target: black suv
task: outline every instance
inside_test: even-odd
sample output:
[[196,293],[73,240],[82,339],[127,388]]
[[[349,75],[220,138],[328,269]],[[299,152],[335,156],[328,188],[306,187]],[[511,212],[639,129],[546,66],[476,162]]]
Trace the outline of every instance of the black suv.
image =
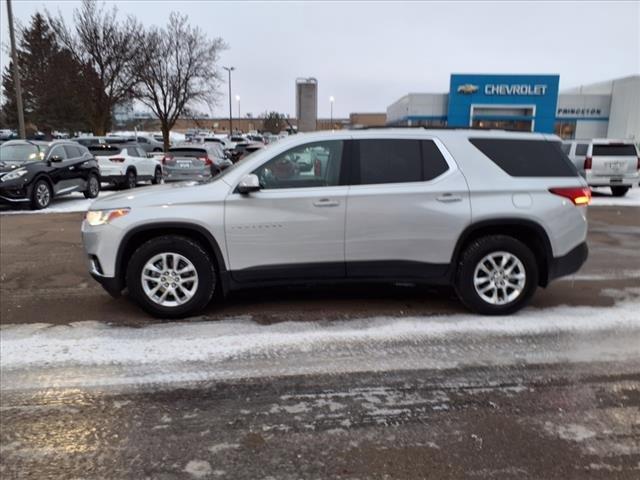
[[0,145],[0,203],[12,205],[29,205],[34,209],[42,209],[48,207],[54,197],[75,192],[83,192],[86,198],[96,198],[100,190],[100,177],[98,163],[86,148],[72,141],[57,141],[51,142],[20,140],[13,140]]

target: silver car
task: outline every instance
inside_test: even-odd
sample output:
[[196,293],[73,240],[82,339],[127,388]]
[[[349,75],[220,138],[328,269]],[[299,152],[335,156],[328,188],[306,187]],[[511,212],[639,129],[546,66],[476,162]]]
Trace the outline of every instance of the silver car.
[[[400,129],[359,130],[293,135],[240,161],[210,181],[195,185],[173,184],[108,196],[93,203],[81,228],[91,274],[114,296],[125,290],[146,311],[160,317],[184,317],[205,308],[217,290],[219,299],[232,290],[267,285],[381,281],[452,285],[465,306],[478,313],[495,315],[513,313],[527,304],[538,286],[546,287],[553,279],[576,272],[587,258],[587,209],[591,191],[561,149],[559,137],[539,134],[491,131]],[[313,157],[312,168],[301,168],[299,158]]]
[[168,153],[163,157],[162,161],[164,168],[164,178],[165,182],[185,181],[200,181],[208,179],[216,175],[233,164],[227,159],[221,146],[217,143],[206,143],[194,144],[188,143],[170,148]]
[[610,187],[614,196],[624,196],[632,186],[637,185],[640,178],[640,155],[632,140],[595,139],[591,140],[571,140],[563,143],[563,149],[590,186],[599,187]]

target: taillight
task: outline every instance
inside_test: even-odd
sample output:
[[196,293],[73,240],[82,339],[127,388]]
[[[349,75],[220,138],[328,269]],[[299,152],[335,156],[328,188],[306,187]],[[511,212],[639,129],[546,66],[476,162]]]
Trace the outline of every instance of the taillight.
[[568,187],[564,188],[552,188],[548,190],[554,194],[571,200],[573,204],[578,205],[586,205],[590,204],[591,200],[591,191],[589,188],[579,187]]
[[207,165],[209,166],[213,164],[212,160],[207,156],[205,157],[198,157],[198,159],[202,161]]
[[592,168],[592,158],[590,157],[586,157],[584,163],[584,170],[591,170]]
[[167,162],[169,162],[173,160],[173,156],[171,155],[164,155],[161,161],[161,162],[164,166]]
[[122,163],[126,160],[125,159],[121,157],[110,157],[109,159],[111,162]]

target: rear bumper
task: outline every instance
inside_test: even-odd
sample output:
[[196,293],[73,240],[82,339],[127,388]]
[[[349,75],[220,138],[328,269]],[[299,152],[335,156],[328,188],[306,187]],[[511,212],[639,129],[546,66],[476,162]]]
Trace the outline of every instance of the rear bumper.
[[549,266],[549,273],[548,280],[549,282],[555,279],[572,274],[579,270],[588,258],[588,247],[586,241],[576,247],[565,255],[560,257],[554,257]]
[[630,187],[637,184],[640,179],[640,175],[638,172],[634,173],[629,173],[617,175],[599,175],[587,170],[585,177],[589,186],[626,186]]

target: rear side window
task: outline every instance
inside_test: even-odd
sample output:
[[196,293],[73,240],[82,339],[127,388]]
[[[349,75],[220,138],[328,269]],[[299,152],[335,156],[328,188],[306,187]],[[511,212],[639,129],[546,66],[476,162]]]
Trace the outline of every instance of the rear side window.
[[469,141],[506,173],[514,177],[561,177],[576,176],[577,172],[573,164],[563,152],[559,142],[538,140],[480,138],[470,138]]
[[569,144],[563,143],[561,146],[562,151],[566,154],[569,155],[571,148],[571,144]]
[[70,145],[65,145],[64,147],[66,151],[68,159],[69,158],[77,158],[82,157],[83,153],[80,147],[78,147]]
[[576,149],[576,155],[582,156],[586,156],[588,149],[589,144],[577,144]]
[[358,140],[359,158],[359,184],[373,184],[419,182],[431,180],[445,172],[449,168],[438,148],[433,141],[426,140],[382,139]]
[[616,145],[613,144],[609,145],[593,145],[592,156],[636,156],[636,151],[634,145]]

